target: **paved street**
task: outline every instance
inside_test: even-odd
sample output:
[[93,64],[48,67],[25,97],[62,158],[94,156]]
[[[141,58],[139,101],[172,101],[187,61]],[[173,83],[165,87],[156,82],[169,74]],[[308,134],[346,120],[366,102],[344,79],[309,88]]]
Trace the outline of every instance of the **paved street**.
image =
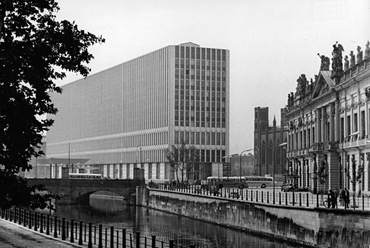
[[67,241],[63,241],[59,239],[54,239],[53,237],[38,233],[39,232],[34,232],[20,225],[7,221],[0,219],[0,247],[3,248],[63,248],[80,247],[84,246],[74,245]]

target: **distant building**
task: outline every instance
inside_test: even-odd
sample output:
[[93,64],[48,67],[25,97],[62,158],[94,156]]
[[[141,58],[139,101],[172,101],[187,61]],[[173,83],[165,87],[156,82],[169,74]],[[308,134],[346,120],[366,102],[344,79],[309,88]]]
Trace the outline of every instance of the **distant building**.
[[286,173],[285,167],[286,161],[286,152],[284,144],[287,140],[287,132],[285,116],[285,111],[283,108],[281,111],[281,119],[280,126],[277,126],[275,117],[274,117],[272,126],[269,125],[268,112],[268,107],[260,108],[262,107],[255,107],[254,132],[254,143],[255,171],[255,175],[259,175],[263,176],[267,174],[270,175],[275,174],[281,176]]
[[[255,157],[250,153],[248,154],[243,154],[240,158],[239,154],[238,156],[234,156],[230,158],[230,169],[231,167],[230,175],[233,176],[241,176],[239,175],[246,176],[255,175]],[[240,166],[240,161],[241,163],[241,169]],[[241,157],[241,162],[240,160]]]
[[97,171],[110,178],[133,178],[134,167],[144,169],[146,179],[157,180],[174,179],[174,171],[166,161],[165,150],[173,144],[183,141],[198,148],[200,153],[200,163],[195,166],[194,174],[189,177],[196,179],[204,179],[212,174],[212,170],[222,166],[223,158],[228,153],[229,137],[229,51],[224,49],[205,48],[193,43],[185,43],[178,45],[171,45],[71,83],[63,86],[63,94],[52,94],[52,100],[58,110],[57,116],[48,116],[56,121],[48,132],[46,150],[48,158],[84,158],[89,159],[85,166],[89,171]]
[[286,116],[289,128],[287,147],[288,169],[292,182],[300,187],[307,187],[314,191],[345,188],[361,192],[370,193],[370,172],[369,168],[370,154],[369,136],[370,132],[370,50],[368,41],[365,53],[358,46],[356,55],[351,51],[349,55],[342,58],[343,48],[338,44],[333,45],[332,59],[322,55],[320,68],[317,76],[309,82],[304,74],[298,78],[296,91],[289,94],[286,110]]

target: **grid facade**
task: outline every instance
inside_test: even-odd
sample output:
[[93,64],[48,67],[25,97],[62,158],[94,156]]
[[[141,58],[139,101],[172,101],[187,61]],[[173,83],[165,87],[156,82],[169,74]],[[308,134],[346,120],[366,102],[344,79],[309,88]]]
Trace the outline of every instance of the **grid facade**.
[[120,164],[119,174],[129,173],[133,164],[144,163],[153,170],[145,173],[167,177],[170,173],[168,169],[157,169],[166,162],[165,150],[173,144],[183,140],[187,143],[195,145],[201,151],[201,161],[207,163],[221,162],[224,155],[228,154],[229,132],[229,50],[220,49],[202,48],[193,43],[186,43],[176,46],[168,46],[116,66],[63,86],[63,94],[52,94],[51,98],[58,110],[57,115],[47,117],[56,120],[47,134],[46,154],[48,158],[53,157],[65,158],[69,156],[75,158],[88,158],[91,165],[111,165],[103,170],[110,174],[109,170],[117,171],[114,166]]

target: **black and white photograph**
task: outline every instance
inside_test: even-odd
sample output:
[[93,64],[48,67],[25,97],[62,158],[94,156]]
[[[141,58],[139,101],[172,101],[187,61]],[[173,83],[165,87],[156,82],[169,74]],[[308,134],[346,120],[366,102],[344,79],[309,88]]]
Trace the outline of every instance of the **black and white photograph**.
[[370,248],[370,0],[207,0],[0,0],[0,248],[68,248],[72,247],[101,248],[105,247],[144,248]]

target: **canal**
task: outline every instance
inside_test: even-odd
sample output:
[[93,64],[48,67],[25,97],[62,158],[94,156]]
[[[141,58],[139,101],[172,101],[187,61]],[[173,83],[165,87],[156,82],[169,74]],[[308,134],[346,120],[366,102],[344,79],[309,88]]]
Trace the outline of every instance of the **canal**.
[[143,235],[149,236],[154,235],[160,240],[175,240],[175,243],[184,245],[182,247],[187,247],[191,244],[195,244],[196,247],[202,247],[223,248],[227,247],[238,248],[244,248],[248,247],[255,248],[297,248],[298,246],[253,235],[247,232],[232,229],[208,223],[201,221],[140,207],[121,206],[121,210],[109,211],[112,209],[97,209],[90,206],[76,205],[57,205],[56,215],[62,218],[78,220],[82,220],[87,223],[102,224],[107,227],[113,226],[116,228],[123,228],[130,232],[134,233],[139,232]]

